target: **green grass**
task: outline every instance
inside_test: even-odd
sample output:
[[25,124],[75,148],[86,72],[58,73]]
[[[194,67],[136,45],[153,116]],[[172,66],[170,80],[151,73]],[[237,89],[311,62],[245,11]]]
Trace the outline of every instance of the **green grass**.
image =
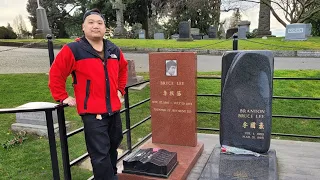
[[[141,48],[169,48],[198,49],[205,49],[224,50],[228,50],[232,49],[232,40],[196,40],[190,42],[182,41],[171,40],[135,39],[112,39],[110,40],[120,47]],[[282,37],[272,37],[265,40],[259,38],[249,39],[249,41],[245,40],[239,40],[239,49],[242,50],[320,50],[320,37],[311,37],[306,41],[284,41]],[[38,42],[41,40],[27,39],[17,39],[15,40],[0,40],[0,42],[22,42],[29,43],[34,42]],[[69,42],[75,41],[72,39],[56,39],[53,44],[62,45]]]
[[[7,150],[0,147],[0,179],[18,180],[22,178],[28,180],[36,180],[51,179],[51,166],[48,140],[44,138],[31,135],[28,135],[28,139],[22,144]],[[47,84],[48,76],[43,74],[13,74],[11,75],[0,75],[0,108],[5,108],[16,107],[25,103],[33,101],[40,101],[53,102],[48,89]],[[275,81],[274,82],[274,96],[287,96],[320,97],[320,83],[313,81]],[[291,115],[320,117],[320,103],[316,101],[311,101],[273,100],[273,114],[284,115]],[[290,119],[274,118],[273,123],[272,131],[277,133],[302,134],[320,136],[320,121]],[[4,143],[15,135],[10,129],[11,124],[15,122],[15,115],[11,114],[0,114],[0,144]],[[69,139],[69,145],[70,159],[72,160],[86,152],[83,132],[74,136]],[[198,80],[198,94],[220,94],[220,80]],[[206,97],[198,97],[198,111],[213,111],[218,112],[220,108],[220,98]],[[275,77],[320,77],[320,71],[275,71]],[[198,115],[198,127],[219,128],[219,115]],[[149,103],[147,103],[131,110],[131,126],[149,115]],[[133,130],[132,135],[132,144],[134,144],[151,132],[150,121]],[[75,108],[66,108],[66,119],[70,122],[71,126],[70,131],[82,126],[82,122],[76,112]],[[130,90],[129,94],[131,105],[149,97],[149,86],[141,91]],[[91,176],[91,172],[77,167],[72,167],[72,176],[74,180],[80,180],[85,179]],[[219,76],[221,72],[211,72],[209,73],[198,73],[202,76]],[[72,94],[71,78],[68,82],[67,90]],[[126,150],[126,139],[125,137],[120,147]],[[61,157],[59,139],[57,139],[58,156]],[[125,121],[124,114],[122,114],[123,122],[123,126],[125,129]],[[148,73],[142,73],[146,80],[148,78]],[[61,158],[59,159],[60,171],[62,171]],[[291,139],[304,140],[304,139],[291,138]]]

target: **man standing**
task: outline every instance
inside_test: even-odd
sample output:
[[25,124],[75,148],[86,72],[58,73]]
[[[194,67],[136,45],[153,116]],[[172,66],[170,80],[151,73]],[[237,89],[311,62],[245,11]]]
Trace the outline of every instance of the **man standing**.
[[[77,106],[77,110],[84,124],[84,130],[87,149],[91,160],[95,180],[110,180],[117,179],[116,175],[117,171],[116,164],[118,155],[117,150],[123,138],[122,131],[122,125],[119,112],[121,108],[120,98],[125,92],[125,88],[127,80],[127,63],[121,50],[115,45],[109,41],[103,39],[106,30],[104,17],[97,8],[84,13],[82,28],[85,36],[76,41],[65,45],[58,54],[49,72],[49,87],[53,98],[61,103],[67,104],[70,106]],[[73,78],[73,82],[75,98],[67,95],[66,88],[66,79],[71,74]]]

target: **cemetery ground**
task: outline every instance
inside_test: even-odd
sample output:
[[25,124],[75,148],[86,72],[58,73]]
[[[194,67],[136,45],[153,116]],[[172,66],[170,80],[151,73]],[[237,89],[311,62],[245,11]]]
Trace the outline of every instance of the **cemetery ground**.
[[[203,40],[185,41],[168,40],[140,39],[111,39],[115,44],[122,48],[147,48],[151,49],[155,48],[182,49],[206,49],[223,50],[232,49],[232,39],[220,39]],[[266,50],[264,49],[273,50],[320,50],[320,37],[311,37],[305,41],[285,41],[283,37],[271,37],[267,39],[256,38],[244,40],[239,40],[239,50]],[[4,45],[9,42],[22,43],[26,44],[31,43],[39,42],[45,46],[46,46],[46,41],[37,39],[22,39],[8,40],[0,39],[0,44]],[[54,39],[54,45],[61,46],[64,44],[74,41],[74,39]]]
[[[0,146],[0,179],[14,179],[39,180],[48,179],[52,176],[48,140],[45,138],[31,135],[27,135],[27,140],[20,145],[13,146],[6,149]],[[0,76],[1,81],[0,88],[0,108],[6,108],[15,107],[30,102],[38,101],[53,102],[47,85],[48,81],[48,76],[44,74],[4,74]],[[302,100],[286,100],[274,99],[273,104],[273,115],[288,115],[320,117],[320,104],[314,101]],[[320,97],[320,84],[313,81],[278,81],[274,80],[273,96],[314,97]],[[272,132],[277,133],[297,134],[319,136],[320,121],[273,118],[272,125]],[[0,143],[3,144],[17,135],[10,130],[11,124],[15,122],[15,114],[4,114],[0,116]],[[83,132],[69,139],[69,145],[70,161],[85,153],[86,151]],[[210,80],[198,79],[198,94],[220,94],[220,80]],[[320,77],[320,70],[279,70],[275,72],[275,77]],[[220,107],[220,98],[216,97],[198,97],[198,111],[213,111],[218,112]],[[148,103],[131,110],[131,126],[150,115],[149,104]],[[219,115],[201,115],[198,115],[198,127],[219,128]],[[69,130],[73,130],[82,126],[81,118],[77,115],[75,108],[68,107],[65,112],[66,120],[71,122],[71,126]],[[151,132],[150,121],[147,122],[132,131],[132,144],[135,144],[139,139],[144,137]],[[149,92],[148,86],[141,91],[129,90],[130,104],[131,105],[150,97]],[[92,175],[90,171],[82,169],[78,167],[72,167],[72,177],[76,180],[86,179]],[[198,76],[220,76],[220,72],[209,72],[207,73],[199,73]],[[62,171],[60,145],[59,139],[57,139],[57,145],[60,168]],[[289,139],[307,141],[316,141],[311,139],[276,137],[272,137],[278,139]],[[69,78],[67,88],[68,92],[72,95],[71,77]],[[126,137],[125,135],[122,144],[120,148],[126,149]],[[149,79],[148,73],[138,73],[138,75],[142,75],[145,79]],[[125,117],[122,113],[123,127],[125,127]],[[206,131],[202,131],[202,133],[213,133]]]

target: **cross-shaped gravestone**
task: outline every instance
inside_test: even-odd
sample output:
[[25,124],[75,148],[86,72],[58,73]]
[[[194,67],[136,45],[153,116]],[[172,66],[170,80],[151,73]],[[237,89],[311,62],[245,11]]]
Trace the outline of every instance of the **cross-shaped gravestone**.
[[125,8],[125,4],[122,3],[122,0],[116,0],[113,4],[113,9],[117,10],[116,11],[116,15],[117,23],[116,21],[117,26],[114,31],[114,36],[118,38],[122,38],[126,36],[126,30],[124,28],[124,24],[123,11],[124,11],[126,7]]

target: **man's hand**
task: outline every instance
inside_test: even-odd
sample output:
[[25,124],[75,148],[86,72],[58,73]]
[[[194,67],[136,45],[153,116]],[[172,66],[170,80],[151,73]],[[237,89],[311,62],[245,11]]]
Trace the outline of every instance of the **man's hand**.
[[70,106],[76,106],[76,99],[70,96],[64,100],[63,103],[64,104],[68,104]]
[[124,100],[122,94],[118,89],[118,96],[120,100],[121,104]]

